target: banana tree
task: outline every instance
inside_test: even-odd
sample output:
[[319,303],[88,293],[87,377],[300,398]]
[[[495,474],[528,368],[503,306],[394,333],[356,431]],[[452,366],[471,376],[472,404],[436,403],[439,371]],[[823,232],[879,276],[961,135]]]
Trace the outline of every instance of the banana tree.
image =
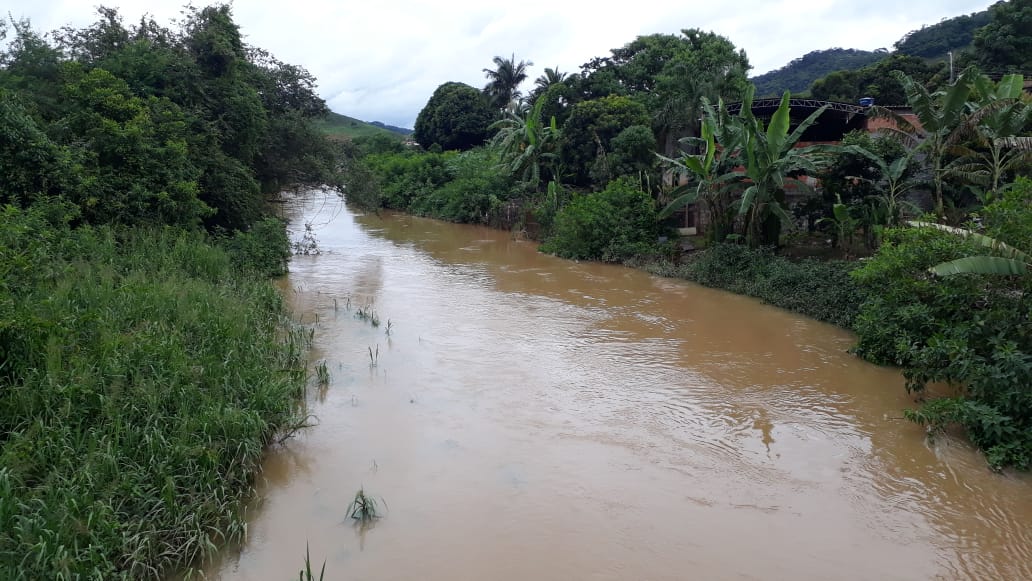
[[1000,275],[1013,275],[1028,276],[1032,271],[1032,258],[1028,254],[991,237],[965,229],[924,222],[910,221],[910,226],[933,228],[970,239],[994,254],[970,256],[942,263],[931,267],[929,271],[937,275],[946,276],[970,273]]
[[689,174],[695,177],[695,183],[677,187],[670,193],[676,196],[660,214],[662,218],[691,203],[701,202],[710,223],[708,233],[711,240],[721,242],[732,232],[733,220],[731,197],[733,183],[740,178],[739,173],[731,171],[738,163],[741,146],[742,127],[734,125],[722,100],[718,100],[716,110],[704,96],[702,102],[703,117],[700,129],[700,137],[681,138],[681,143],[701,152],[694,155],[688,154],[679,159],[656,155],[678,174]]
[[499,151],[507,171],[537,189],[542,182],[542,168],[551,168],[554,175],[554,163],[558,158],[555,149],[561,133],[553,116],[548,125],[544,124],[541,119],[541,113],[544,103],[544,99],[538,99],[529,112],[522,116],[513,111],[507,111],[503,119],[491,125],[491,129],[498,129],[490,144]]
[[904,210],[909,210],[915,213],[921,213],[918,207],[905,199],[906,195],[915,185],[914,181],[907,175],[909,166],[913,159],[914,151],[909,151],[890,163],[880,156],[862,147],[854,146],[847,146],[841,149],[846,152],[859,154],[867,158],[877,170],[879,175],[878,180],[869,180],[875,182],[881,191],[880,195],[868,197],[884,209],[885,218],[883,226],[890,227],[899,225],[902,221]]
[[975,80],[979,75],[975,69],[969,68],[962,72],[954,84],[933,93],[901,71],[893,71],[893,76],[902,84],[909,104],[919,123],[915,125],[893,111],[877,107],[872,110],[873,114],[894,119],[896,127],[893,131],[900,135],[911,145],[924,154],[932,174],[935,212],[940,217],[944,216],[943,185],[947,173],[944,164],[951,149],[959,144],[963,134],[963,122],[973,106],[969,102]]
[[827,108],[827,104],[813,112],[790,133],[790,92],[785,92],[779,106],[766,126],[752,114],[752,102],[754,87],[749,87],[737,120],[743,130],[742,149],[745,154],[745,171],[739,174],[750,183],[743,193],[739,211],[746,221],[746,239],[751,247],[778,245],[782,224],[790,224],[791,220],[786,207],[786,184],[794,182],[800,190],[813,191],[807,183],[792,176],[796,174],[817,175],[827,158],[826,154],[836,150],[833,146],[818,145],[802,148],[795,147],[804,133]]
[[1027,167],[1032,160],[1032,137],[1021,136],[1032,121],[1032,108],[1022,99],[1024,79],[1021,74],[1005,75],[998,83],[993,83],[988,77],[980,76],[973,80],[973,89],[977,108],[966,117],[961,128],[962,134],[970,138],[968,143],[952,147],[950,153],[960,156],[945,168],[946,175],[956,177],[987,189],[981,197],[987,203],[1001,188],[1001,182],[1005,175]]

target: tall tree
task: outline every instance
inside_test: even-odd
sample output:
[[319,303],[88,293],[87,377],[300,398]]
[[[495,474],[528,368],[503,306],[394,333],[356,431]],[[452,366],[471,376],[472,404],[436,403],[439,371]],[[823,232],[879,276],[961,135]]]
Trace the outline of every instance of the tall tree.
[[645,106],[651,118],[651,126],[664,150],[670,151],[681,136],[697,133],[701,98],[739,100],[748,84],[746,74],[750,66],[744,51],[737,50],[729,40],[716,34],[695,29],[685,29],[679,35],[657,34],[641,36],[623,47],[611,50],[611,56],[594,60],[582,66],[582,77],[579,83],[581,95],[588,99],[611,95],[625,95]]
[[753,116],[751,104],[753,90],[749,87],[738,120],[744,132],[742,147],[745,159],[745,171],[739,173],[749,184],[743,192],[739,212],[746,220],[746,237],[750,246],[778,246],[782,224],[791,222],[786,205],[786,184],[792,182],[802,189],[809,189],[808,185],[795,177],[801,173],[817,176],[821,168],[816,154],[830,150],[828,146],[817,145],[804,148],[795,148],[802,135],[826,109],[827,105],[815,111],[790,132],[790,92],[786,91],[779,106],[765,127],[763,121]]
[[431,148],[435,144],[444,150],[464,150],[483,144],[490,135],[489,126],[495,121],[497,114],[484,94],[471,86],[455,82],[447,82],[438,87],[417,117],[414,129],[414,137],[419,144],[426,148]]
[[508,59],[496,55],[493,60],[495,69],[484,68],[484,72],[489,81],[483,90],[497,109],[505,109],[510,107],[522,97],[519,87],[528,77],[527,68],[533,66],[533,62],[520,60],[517,64],[514,54]]
[[606,181],[609,171],[605,169],[607,158],[613,151],[612,141],[624,130],[635,125],[649,126],[649,116],[644,106],[626,96],[614,96],[579,102],[572,107],[570,115],[562,127],[563,135],[561,158],[574,184],[583,186]]
[[894,119],[896,126],[895,132],[923,153],[933,181],[934,211],[940,217],[945,216],[944,191],[947,159],[951,149],[960,144],[964,135],[962,125],[972,106],[969,100],[975,79],[979,74],[974,68],[967,68],[959,77],[955,83],[932,93],[923,85],[901,71],[895,71],[894,76],[904,87],[910,107],[920,123],[915,126],[891,110],[878,108],[873,113]]

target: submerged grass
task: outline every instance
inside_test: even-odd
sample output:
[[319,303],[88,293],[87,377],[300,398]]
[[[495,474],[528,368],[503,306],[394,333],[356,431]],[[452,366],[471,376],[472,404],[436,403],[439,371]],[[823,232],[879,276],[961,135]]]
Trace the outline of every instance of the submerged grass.
[[225,542],[240,540],[247,530],[242,508],[249,495],[265,447],[298,423],[298,401],[304,390],[303,352],[308,335],[284,325],[280,295],[270,283],[234,267],[227,253],[201,236],[167,229],[119,232],[108,229],[54,227],[38,214],[7,211],[0,227],[0,579],[155,579],[200,562]]
[[[379,504],[375,498],[369,496],[365,493],[364,488],[360,488],[356,493],[354,498],[347,508],[347,512],[349,517],[362,523],[367,523],[375,519],[380,518]],[[381,498],[380,503],[384,502]]]

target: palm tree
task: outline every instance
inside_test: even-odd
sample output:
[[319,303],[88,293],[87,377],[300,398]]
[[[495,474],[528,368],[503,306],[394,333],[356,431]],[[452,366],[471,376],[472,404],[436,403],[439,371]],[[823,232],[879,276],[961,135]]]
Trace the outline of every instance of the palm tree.
[[534,93],[538,94],[542,94],[550,87],[555,84],[563,82],[567,78],[567,73],[560,72],[556,69],[546,67],[543,74],[538,77],[535,81],[535,86]]
[[495,69],[482,69],[489,81],[483,90],[498,109],[508,109],[514,101],[518,101],[521,96],[519,85],[527,79],[527,68],[533,66],[533,62],[525,61],[516,62],[514,53],[509,60],[499,56],[494,56]]

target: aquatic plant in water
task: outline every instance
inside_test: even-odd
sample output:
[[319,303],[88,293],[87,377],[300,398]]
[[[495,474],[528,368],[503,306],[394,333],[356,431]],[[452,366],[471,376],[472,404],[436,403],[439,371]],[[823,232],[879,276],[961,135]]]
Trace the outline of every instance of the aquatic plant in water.
[[[347,512],[349,517],[362,523],[366,523],[381,517],[376,499],[369,496],[364,492],[364,488],[360,488],[356,493],[354,498],[347,508]],[[387,506],[381,497],[380,502]]]

